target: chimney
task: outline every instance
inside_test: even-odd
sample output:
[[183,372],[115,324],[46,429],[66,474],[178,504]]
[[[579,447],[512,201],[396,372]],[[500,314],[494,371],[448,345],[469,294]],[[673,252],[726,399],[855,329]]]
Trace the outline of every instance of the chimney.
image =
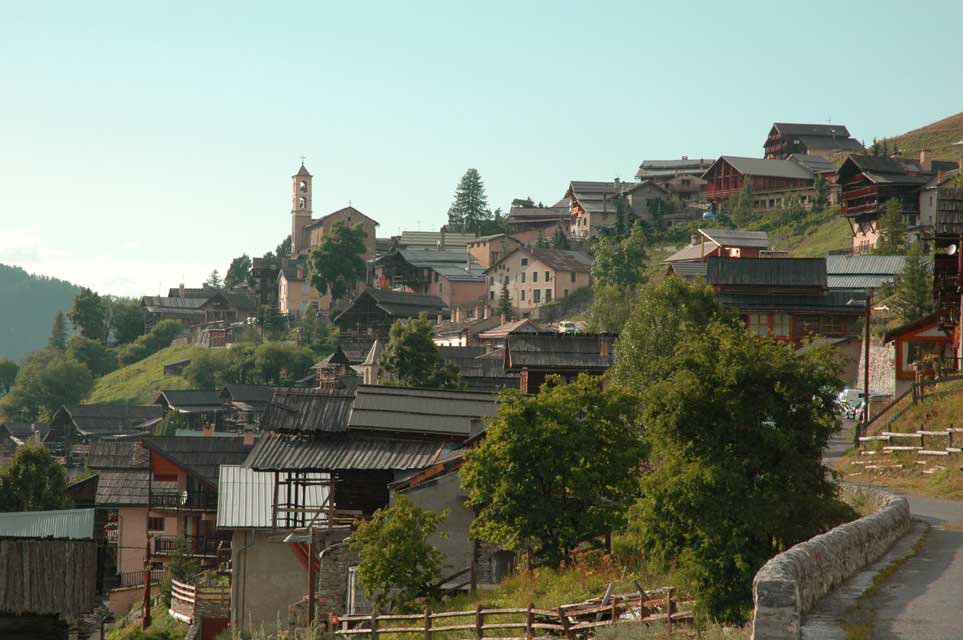
[[202,437],[213,437],[215,432],[215,428],[213,423],[208,423],[203,426],[202,431]]
[[608,340],[606,336],[600,336],[600,356],[605,358],[609,356],[609,344]]
[[438,244],[439,251],[440,250],[444,250],[445,248],[445,231],[441,229],[440,236],[440,240]]
[[248,447],[253,447],[255,440],[255,434],[253,430],[245,430],[243,434],[243,446]]
[[932,161],[927,158],[927,154],[925,150],[921,150],[919,154],[919,163],[922,171],[927,172],[932,169]]
[[184,299],[185,295],[185,286],[183,282],[181,282],[179,286],[179,297]]

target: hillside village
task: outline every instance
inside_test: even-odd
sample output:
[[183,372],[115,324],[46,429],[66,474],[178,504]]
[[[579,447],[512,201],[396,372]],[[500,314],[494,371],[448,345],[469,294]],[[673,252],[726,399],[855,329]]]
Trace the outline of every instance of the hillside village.
[[[855,440],[877,437],[870,421],[923,386],[960,373],[963,254],[963,178],[952,146],[919,150],[890,139],[866,144],[843,124],[773,123],[759,127],[759,157],[641,159],[632,180],[573,175],[542,203],[522,195],[504,212],[490,209],[478,171],[465,172],[443,228],[382,234],[377,212],[349,206],[327,213],[314,211],[316,182],[304,160],[290,175],[290,203],[277,203],[278,249],[258,258],[242,255],[204,283],[170,281],[166,294],[119,301],[82,288],[68,314],[54,318],[50,345],[0,375],[0,467],[60,478],[28,500],[2,496],[0,563],[7,575],[0,582],[0,608],[71,639],[143,628],[172,637],[211,638],[270,629],[277,639],[295,630],[376,638],[378,633],[445,633],[430,612],[471,601],[470,633],[491,638],[515,608],[524,614],[512,634],[575,636],[625,618],[686,630],[706,622],[765,639],[764,622],[778,618],[760,596],[770,557],[864,515],[844,504],[823,472],[822,453],[843,419]],[[706,565],[730,562],[736,551],[711,549],[679,532],[711,511],[706,502],[677,495],[671,478],[687,477],[710,495],[766,490],[773,504],[798,499],[795,518],[760,512],[778,523],[718,580],[674,563],[694,553]],[[586,567],[595,553],[618,565],[598,592],[565,601],[490,605],[501,587],[534,568]],[[404,527],[420,528],[407,560],[426,572],[414,587],[375,573],[371,550],[405,538]],[[693,460],[719,471],[760,460],[782,468],[774,478],[697,475]],[[661,573],[631,565],[629,547],[662,561]],[[961,474],[951,434],[942,471]],[[13,580],[28,574],[38,588],[20,589]],[[806,499],[788,496],[791,477]],[[764,389],[773,398],[750,403]]]

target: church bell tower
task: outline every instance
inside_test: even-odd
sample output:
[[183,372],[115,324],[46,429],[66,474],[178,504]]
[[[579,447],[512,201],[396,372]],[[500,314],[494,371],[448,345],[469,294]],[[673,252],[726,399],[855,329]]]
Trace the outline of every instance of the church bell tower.
[[300,168],[296,174],[292,176],[292,208],[291,255],[295,256],[308,247],[310,240],[306,237],[305,228],[311,221],[312,213],[312,176],[305,167],[302,157],[302,162]]

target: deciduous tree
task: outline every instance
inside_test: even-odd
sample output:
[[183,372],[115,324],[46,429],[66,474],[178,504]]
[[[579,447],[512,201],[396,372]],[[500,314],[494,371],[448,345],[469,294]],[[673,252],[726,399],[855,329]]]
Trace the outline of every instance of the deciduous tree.
[[646,256],[645,247],[645,236],[639,225],[635,225],[628,237],[622,238],[601,236],[596,240],[594,257],[591,270],[594,282],[600,285],[613,285],[625,288],[631,288],[643,283],[647,279],[643,270]]
[[127,344],[134,341],[145,333],[145,312],[138,302],[128,299],[116,299],[113,306],[113,338],[117,345]]
[[250,257],[246,254],[242,254],[241,256],[234,258],[230,264],[224,279],[224,286],[227,288],[233,288],[245,285],[250,283],[252,262]]
[[887,201],[882,215],[879,222],[879,234],[877,243],[874,253],[881,255],[903,255],[906,251],[906,224],[900,201],[894,197]]
[[0,413],[11,419],[30,421],[40,418],[47,419],[62,405],[78,404],[89,392],[94,384],[92,374],[86,366],[62,352],[54,349],[48,349],[30,354],[23,363],[17,376],[14,388],[0,400]]
[[382,356],[382,369],[391,376],[391,381],[399,386],[449,389],[456,389],[462,386],[460,376],[457,369],[444,363],[438,349],[433,340],[432,324],[424,313],[417,318],[395,321],[389,332],[389,339]]
[[366,275],[366,266],[364,258],[366,233],[360,223],[352,227],[340,221],[335,223],[323,237],[319,245],[311,250],[308,262],[309,266],[309,283],[322,295],[330,294],[333,300],[343,299]]
[[100,377],[117,369],[118,362],[116,353],[108,348],[101,342],[80,336],[74,336],[69,341],[66,352],[68,356],[85,365],[95,378]]
[[67,343],[67,331],[65,314],[59,310],[55,316],[48,344],[50,348],[61,350],[66,349]]
[[6,358],[0,358],[0,395],[6,394],[13,388],[19,369],[19,365],[15,362]]
[[429,541],[430,537],[436,535],[440,524],[447,518],[447,512],[436,514],[416,506],[402,494],[389,506],[377,510],[371,519],[360,523],[356,531],[351,537],[351,549],[358,554],[359,562],[357,571],[358,581],[377,610],[382,611],[407,610],[419,595],[426,594],[429,588],[441,579],[442,555]]
[[184,329],[183,323],[175,320],[162,320],[152,327],[150,332],[141,336],[118,350],[118,358],[121,364],[132,364],[168,347]]
[[255,355],[255,366],[261,383],[265,384],[289,386],[306,377],[315,361],[314,356],[309,349],[297,348],[287,344],[275,343],[265,343],[257,347]]
[[107,314],[107,307],[105,301],[100,295],[88,288],[81,288],[80,293],[74,298],[72,310],[67,314],[73,325],[83,337],[103,341],[107,338],[105,333]]
[[473,538],[501,543],[510,549],[531,551],[538,562],[557,567],[579,543],[598,537],[624,525],[625,511],[638,496],[639,468],[647,450],[638,416],[639,401],[632,394],[604,383],[603,379],[582,374],[573,384],[563,384],[556,376],[543,386],[539,394],[530,397],[513,390],[502,394],[497,417],[491,421],[481,444],[468,452],[460,478],[469,495],[467,503],[477,509],[470,531]]
[[0,472],[0,500],[5,511],[30,511],[53,510],[65,508],[69,502],[66,496],[67,476],[64,466],[57,462],[43,444],[28,442],[18,448],[11,463]]

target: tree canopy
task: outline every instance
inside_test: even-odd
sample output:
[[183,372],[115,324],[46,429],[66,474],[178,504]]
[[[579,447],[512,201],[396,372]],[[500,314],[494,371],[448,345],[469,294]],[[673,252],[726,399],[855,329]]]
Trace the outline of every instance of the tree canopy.
[[132,342],[145,333],[145,314],[143,309],[137,301],[129,299],[117,299],[113,301],[112,318],[113,340],[120,345]]
[[344,298],[366,274],[366,266],[364,258],[366,234],[360,222],[352,227],[340,220],[334,224],[322,238],[320,244],[311,250],[309,257],[309,283],[322,295],[330,294],[333,301]]
[[595,254],[592,265],[592,276],[595,283],[602,286],[613,285],[623,288],[634,287],[645,282],[646,278],[643,270],[646,258],[644,233],[638,225],[634,225],[628,237],[600,236],[595,243]]
[[460,231],[477,234],[482,233],[485,222],[491,219],[492,215],[488,208],[487,198],[483,182],[477,169],[469,168],[462,177],[456,189],[453,202],[448,213],[449,220],[448,229],[455,231]]
[[351,549],[358,553],[359,562],[357,571],[359,584],[378,611],[404,610],[411,606],[417,596],[424,594],[441,579],[442,555],[427,539],[436,534],[438,527],[447,517],[447,513],[436,514],[416,506],[405,495],[399,495],[391,506],[377,510],[371,519],[361,522],[351,538]]
[[824,175],[820,173],[814,178],[814,194],[812,202],[812,211],[818,213],[824,211],[829,205],[829,201],[830,187]]
[[10,464],[0,472],[0,508],[5,511],[36,511],[61,509],[68,506],[69,501],[66,497],[67,475],[63,465],[57,462],[41,443],[28,442],[18,448]]
[[14,388],[0,400],[0,413],[12,420],[29,421],[48,418],[62,405],[78,404],[91,391],[93,384],[93,376],[87,367],[65,353],[54,349],[48,349],[31,353],[24,361],[17,376]]
[[66,319],[65,315],[62,311],[58,311],[54,318],[48,345],[51,348],[61,350],[66,349],[67,341],[67,334]]
[[638,474],[646,449],[638,413],[638,398],[622,389],[605,384],[604,379],[583,374],[572,384],[564,384],[556,377],[550,378],[537,395],[531,396],[512,390],[503,392],[497,417],[491,421],[480,445],[466,453],[466,461],[461,471],[462,484],[469,494],[467,504],[475,507],[477,515],[471,526],[471,537],[503,544],[511,550],[530,550],[537,562],[556,566],[568,559],[571,551],[580,543],[598,537],[624,525],[624,513],[638,495]]
[[445,365],[438,349],[433,340],[432,324],[428,319],[426,314],[422,313],[418,318],[395,321],[389,332],[389,340],[382,355],[381,364],[383,371],[390,375],[392,383],[403,386],[448,389],[457,389],[462,387],[460,375],[456,369],[450,365]]
[[15,362],[6,358],[0,358],[0,395],[5,394],[11,390],[16,380],[17,375],[19,371],[19,365]]
[[503,282],[499,296],[496,312],[507,322],[513,320],[513,309],[510,294],[507,285]]
[[742,188],[735,194],[728,199],[725,204],[725,213],[734,224],[738,227],[742,227],[749,223],[754,216],[754,200],[751,182],[748,178],[744,180]]
[[892,306],[902,322],[907,323],[918,320],[932,313],[935,307],[933,292],[933,280],[932,259],[930,255],[924,252],[921,243],[916,242],[912,246],[906,257],[905,265],[903,271],[895,276],[893,286],[894,295]]
[[892,198],[886,202],[884,210],[879,222],[879,233],[876,247],[874,253],[881,255],[903,255],[906,251],[906,223],[902,211],[902,207],[898,199]]
[[70,339],[66,351],[68,356],[85,365],[95,378],[100,377],[117,369],[118,362],[116,353],[108,348],[101,342],[80,336],[75,336]]
[[106,334],[107,306],[105,301],[100,295],[88,288],[82,288],[79,294],[74,298],[72,310],[68,314],[70,321],[83,337],[102,341],[106,340]]
[[250,283],[251,277],[252,260],[246,253],[233,259],[229,266],[224,279],[224,286],[227,288],[234,288]]
[[118,350],[118,358],[123,365],[131,364],[147,357],[169,346],[173,341],[184,329],[183,324],[175,320],[162,320],[153,326],[150,332],[139,337],[131,343],[125,345]]

